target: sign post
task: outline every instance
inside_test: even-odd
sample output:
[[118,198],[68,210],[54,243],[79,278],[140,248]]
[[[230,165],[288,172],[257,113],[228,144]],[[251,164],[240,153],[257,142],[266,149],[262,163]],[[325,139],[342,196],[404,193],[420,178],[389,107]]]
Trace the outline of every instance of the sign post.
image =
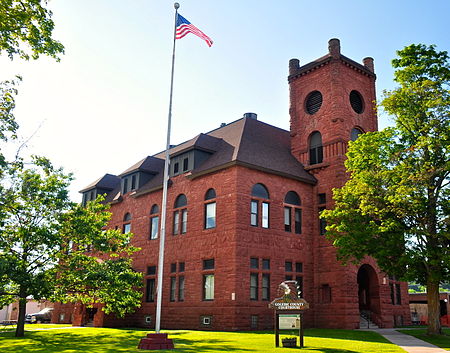
[[[284,281],[279,285],[279,289],[285,293],[281,297],[274,299],[269,305],[270,308],[274,309],[275,347],[279,347],[279,333],[280,329],[288,329],[297,328],[297,316],[298,318],[299,340],[300,348],[304,348],[304,337],[303,312],[309,308],[309,304],[305,299],[301,298],[297,286],[297,281]],[[296,339],[291,342],[287,339],[283,344],[285,346],[296,347]],[[284,317],[283,325],[280,325],[280,317]]]

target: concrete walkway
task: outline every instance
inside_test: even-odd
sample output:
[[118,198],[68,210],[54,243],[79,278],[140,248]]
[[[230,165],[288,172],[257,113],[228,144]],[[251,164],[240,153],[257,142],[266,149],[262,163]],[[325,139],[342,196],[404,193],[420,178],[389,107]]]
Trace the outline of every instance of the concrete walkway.
[[412,353],[448,353],[450,352],[441,348],[429,343],[409,335],[405,334],[399,332],[394,329],[373,329],[369,331],[377,332],[383,336],[391,342],[397,345],[403,349],[407,352]]

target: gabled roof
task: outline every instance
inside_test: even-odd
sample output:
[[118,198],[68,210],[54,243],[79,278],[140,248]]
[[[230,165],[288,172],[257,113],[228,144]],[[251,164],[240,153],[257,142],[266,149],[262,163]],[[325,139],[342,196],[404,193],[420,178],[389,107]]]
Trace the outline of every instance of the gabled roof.
[[[212,153],[216,151],[220,143],[220,139],[214,137],[206,134],[201,133],[195,137],[174,147],[170,149],[170,158],[180,154],[194,149],[201,150]],[[164,151],[154,156],[163,159],[165,158]]]
[[127,169],[118,176],[122,177],[137,171],[140,171],[151,174],[156,174],[160,171],[161,167],[161,163],[163,167],[164,165],[164,160],[153,156],[148,156]]
[[90,190],[96,188],[108,190],[112,190],[116,188],[120,184],[121,180],[120,177],[110,174],[105,174],[104,176],[98,179],[84,188],[84,189],[80,190],[80,193],[82,193]]

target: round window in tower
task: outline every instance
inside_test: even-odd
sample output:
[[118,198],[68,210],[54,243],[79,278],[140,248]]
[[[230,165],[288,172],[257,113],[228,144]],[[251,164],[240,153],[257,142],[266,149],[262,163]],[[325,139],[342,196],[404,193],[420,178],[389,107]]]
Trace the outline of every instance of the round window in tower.
[[321,108],[322,102],[323,101],[322,94],[318,91],[311,91],[306,98],[305,105],[306,111],[311,115],[316,113]]
[[354,90],[350,92],[350,103],[354,111],[359,114],[363,113],[364,109],[364,105],[362,96],[361,95],[358,91]]

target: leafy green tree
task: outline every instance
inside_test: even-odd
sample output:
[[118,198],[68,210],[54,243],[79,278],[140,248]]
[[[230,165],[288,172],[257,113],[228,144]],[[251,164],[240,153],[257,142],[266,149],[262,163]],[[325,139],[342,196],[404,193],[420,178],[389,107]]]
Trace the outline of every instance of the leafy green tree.
[[385,92],[381,106],[394,117],[395,126],[379,132],[366,133],[349,145],[346,167],[352,176],[341,189],[334,190],[335,209],[322,212],[328,223],[328,236],[338,248],[338,257],[345,261],[358,261],[367,255],[373,256],[383,271],[403,279],[415,281],[426,286],[427,292],[429,323],[428,334],[441,334],[439,316],[439,284],[450,279],[450,237],[449,232],[450,190],[449,186],[450,158],[450,62],[447,52],[437,52],[434,46],[419,44],[409,46],[397,52],[398,58],[393,61],[398,88]]
[[46,8],[47,0],[0,0],[0,52],[5,51],[11,59],[16,55],[26,60],[32,59],[36,59],[43,54],[47,55],[59,61],[58,55],[64,53],[64,46],[59,42],[52,38],[54,23],[52,19],[52,12]]
[[35,157],[31,165],[26,165],[20,160],[10,165],[7,176],[2,179],[3,192],[0,196],[0,210],[2,214],[0,226],[0,306],[19,298],[19,315],[16,336],[24,336],[24,324],[27,296],[38,300],[43,298],[64,301],[79,301],[90,304],[103,303],[105,312],[114,312],[120,316],[139,305],[141,293],[134,288],[142,286],[141,275],[132,270],[129,255],[137,250],[130,245],[131,233],[123,234],[116,230],[101,230],[107,225],[110,215],[101,199],[90,203],[85,207],[72,203],[68,196],[68,187],[72,177],[61,170],[54,168],[47,159]]

